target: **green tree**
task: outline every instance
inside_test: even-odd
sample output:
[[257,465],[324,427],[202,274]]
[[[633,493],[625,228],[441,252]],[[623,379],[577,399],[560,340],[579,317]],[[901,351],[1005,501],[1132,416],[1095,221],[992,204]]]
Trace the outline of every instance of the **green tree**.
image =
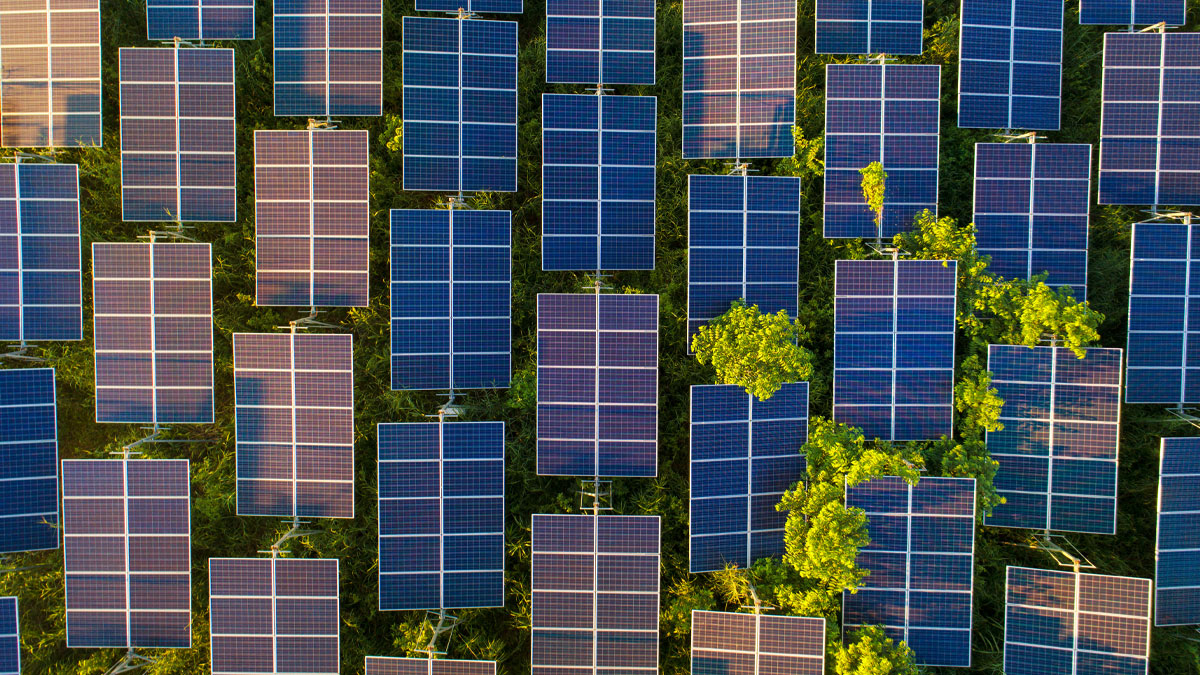
[[835,672],[839,675],[918,675],[914,652],[904,642],[894,643],[879,626],[867,626],[854,631],[851,635],[849,643],[838,649],[835,659]]
[[736,301],[726,313],[701,327],[692,342],[693,353],[701,364],[712,364],[716,371],[717,383],[738,385],[760,400],[767,400],[784,384],[808,379],[812,372],[812,353],[798,344],[805,336],[805,330],[798,321],[793,323],[783,309],[776,314],[761,313],[757,305],[747,307],[743,301]]
[[872,162],[859,171],[862,175],[861,188],[868,206],[873,213],[878,236],[882,234],[883,214],[887,174],[884,170],[880,162]]

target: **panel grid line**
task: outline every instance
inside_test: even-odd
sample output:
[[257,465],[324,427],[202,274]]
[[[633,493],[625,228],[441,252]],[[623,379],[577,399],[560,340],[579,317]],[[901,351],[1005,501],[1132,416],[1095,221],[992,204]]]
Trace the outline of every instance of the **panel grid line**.
[[546,83],[615,84],[655,84],[655,34],[656,6],[651,0],[604,0],[591,4],[582,4],[567,0],[550,0],[546,7]]
[[[276,4],[273,20],[274,112],[275,116],[378,116],[382,114],[382,5],[380,0],[320,0],[313,4],[298,0],[281,0]],[[313,39],[313,33],[319,33],[319,39]]]
[[[922,0],[892,0],[884,3],[879,0],[817,0],[815,18],[816,54],[874,54],[919,55],[923,49],[924,6]],[[877,1],[885,5],[880,13],[875,12]]]

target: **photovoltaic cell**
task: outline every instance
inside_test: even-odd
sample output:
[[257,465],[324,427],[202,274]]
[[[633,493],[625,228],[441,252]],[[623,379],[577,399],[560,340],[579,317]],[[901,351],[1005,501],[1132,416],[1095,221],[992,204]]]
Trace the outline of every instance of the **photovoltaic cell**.
[[653,84],[655,80],[655,3],[651,0],[549,0],[547,4],[546,81],[550,83],[616,84]]
[[339,617],[339,568],[337,559],[255,559],[211,558],[209,563],[212,675],[240,675],[244,673],[330,675],[339,673],[340,656]]
[[187,648],[191,646],[191,588],[190,489],[188,460],[138,459],[130,460],[63,460],[63,530],[66,597],[66,639],[68,648]]
[[816,53],[821,54],[875,54],[918,55],[922,53],[924,0],[816,0]]
[[649,477],[657,474],[658,320],[658,295],[538,294],[537,401],[537,475],[561,475],[595,477]]
[[1155,626],[1200,624],[1200,437],[1161,438],[1160,473],[1158,502],[1155,585]]
[[274,112],[276,116],[380,116],[382,101],[382,0],[277,0],[274,5]]
[[147,39],[152,40],[172,40],[176,37],[187,40],[251,40],[255,39],[254,0],[147,0]]
[[239,515],[354,518],[354,431],[352,335],[345,334],[233,334],[236,429],[237,479],[237,510]]
[[1044,283],[1052,288],[1067,286],[1079,300],[1086,298],[1091,156],[1091,144],[1007,143],[980,143],[975,146],[974,220],[978,253],[991,256],[989,271],[1010,279],[1029,279],[1044,272],[1048,275]]
[[211,264],[210,245],[205,243],[92,243],[95,359],[96,422],[147,423],[211,423],[213,419],[213,385]]
[[511,376],[511,211],[437,210],[391,210],[391,354],[392,390],[508,388]]
[[533,514],[532,527],[532,675],[555,675],[566,671],[599,675],[632,675],[658,672],[660,521],[659,516],[616,516]]
[[460,8],[471,14],[486,13],[512,13],[519,14],[523,13],[523,0],[415,0],[415,11],[422,11],[444,12],[457,14]]
[[1148,672],[1151,583],[1149,579],[1110,576],[1008,566],[1007,571],[1004,671],[1007,675],[1041,675],[1065,673],[1120,673],[1132,675]]
[[55,375],[54,368],[0,369],[0,482],[4,487],[4,498],[0,500],[0,554],[58,548],[58,456]]
[[3,147],[70,147],[102,145],[101,118],[100,13],[98,0],[74,0],[67,2],[52,0],[1,0],[0,5],[0,132]]
[[922,477],[913,487],[897,476],[878,477],[846,489],[846,506],[866,511],[870,544],[860,549],[856,564],[870,572],[855,593],[843,592],[843,618],[845,635],[863,625],[881,625],[892,640],[904,640],[914,652],[917,666],[970,667],[971,647],[975,512],[975,478]]
[[496,675],[496,662],[489,661],[460,660],[440,658],[408,658],[367,656],[365,660],[365,675]]
[[791,157],[796,151],[791,129],[795,121],[796,4],[779,0],[686,0],[683,9],[684,42],[683,89],[683,155],[684,159]]
[[1105,33],[1098,204],[1161,205],[1195,205],[1200,203],[1200,132],[1196,120],[1200,115],[1200,99],[1196,95],[1200,74],[1200,33]]
[[824,618],[761,615],[692,610],[691,671],[692,675],[769,675],[773,673],[787,673],[791,675],[820,675],[824,674],[825,622]]
[[516,135],[517,22],[511,22],[406,16],[403,20],[404,189],[456,192],[494,191],[511,192],[516,191]]
[[504,422],[434,422],[378,425],[379,497],[379,594],[381,610],[499,607],[504,605],[505,504],[504,473]]
[[922,260],[838,260],[835,272],[835,307],[833,416],[836,421],[861,428],[867,437],[895,441],[935,439],[952,433],[954,370],[956,281],[956,261]]
[[20,657],[18,601],[18,597],[0,597],[0,675],[19,675],[21,670]]
[[[824,210],[824,236],[830,238],[882,237],[888,239],[912,226],[915,217],[925,210],[937,212],[940,79],[940,65],[828,64],[826,72],[826,128]],[[873,162],[880,162],[887,174],[887,188],[881,233],[877,231],[873,213],[867,205],[861,189],[862,176],[860,170]]]
[[599,270],[654,269],[655,258],[655,201],[657,97],[543,94],[542,167],[543,179],[542,270]]
[[80,235],[78,172],[77,165],[24,163],[20,164],[0,164],[0,340],[80,340],[82,336]]
[[1068,348],[989,345],[989,363],[993,386],[1004,403],[1000,418],[1003,430],[987,432],[987,447],[999,466],[995,479],[996,491],[1006,499],[984,521],[991,526],[1109,534],[1115,533],[1120,397],[1122,349],[1091,348],[1081,360]]
[[368,305],[369,201],[368,131],[348,130],[256,131],[255,145],[256,304],[295,306],[364,306]]
[[784,553],[784,526],[787,515],[774,510],[784,492],[805,476],[805,459],[800,449],[808,439],[808,382],[785,383],[772,397],[761,402],[737,385],[696,385],[691,388],[690,483],[690,571],[694,573],[722,570],[729,562],[747,570],[758,558],[780,556]]
[[205,49],[120,48],[122,195],[122,220],[127,221],[205,221],[232,222],[236,220],[234,51],[230,49]]
[[1181,26],[1185,24],[1186,0],[1080,0],[1080,24],[1135,26],[1133,25],[1152,25],[1163,21],[1169,26]]

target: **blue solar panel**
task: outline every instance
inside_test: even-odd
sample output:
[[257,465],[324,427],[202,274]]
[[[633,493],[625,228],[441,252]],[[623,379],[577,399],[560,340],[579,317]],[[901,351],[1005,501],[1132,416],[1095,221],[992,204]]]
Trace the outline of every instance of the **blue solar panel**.
[[721,570],[730,562],[745,570],[759,558],[783,555],[786,514],[774,510],[784,492],[805,476],[805,457],[799,453],[808,436],[809,383],[786,383],[769,399],[761,402],[736,385],[698,385],[691,387],[690,486],[690,571],[694,573]]
[[1151,582],[1147,579],[1099,575],[1008,566],[1004,654],[1005,675],[1113,674],[1138,675],[1148,672]]
[[382,0],[277,0],[274,4],[274,115],[279,116],[380,116],[382,107]]
[[379,609],[390,610],[497,607],[504,606],[505,503],[503,422],[378,424],[379,498]]
[[885,476],[846,488],[846,507],[863,509],[867,515],[870,543],[859,551],[856,563],[870,572],[854,593],[843,592],[844,633],[864,625],[882,625],[890,638],[905,641],[914,652],[917,666],[970,667],[971,646],[975,516],[975,478],[922,477],[916,486],[910,486],[897,476]]
[[391,355],[392,389],[405,390],[504,388],[509,386],[511,365],[511,211],[438,210],[391,210]]
[[4,485],[5,496],[0,500],[0,554],[15,552],[54,549],[58,547],[58,455],[55,374],[54,368],[0,370],[0,484]]
[[655,257],[655,202],[657,97],[543,94],[542,270],[599,270],[654,269]]
[[1060,124],[1063,4],[1054,0],[1032,3],[1015,0],[964,0],[961,20],[958,127],[971,128],[1057,130]]
[[532,515],[532,675],[558,675],[566,671],[601,674],[648,675],[658,672],[659,612],[660,518],[656,516]]
[[800,178],[764,176],[721,176],[689,175],[688,241],[688,349],[690,353],[691,339],[703,324],[727,312],[734,301],[742,300],[749,305],[757,305],[762,312],[774,314],[783,309],[793,319],[798,313],[798,264],[801,187]]
[[796,3],[773,0],[685,0],[683,10],[684,39],[683,50],[683,155],[684,159],[792,157],[796,152],[791,128],[795,121]]
[[352,335],[345,334],[233,334],[236,429],[237,479],[237,511],[239,515],[354,518],[354,431]]
[[367,656],[365,662],[365,675],[496,675],[496,661],[459,660],[440,658],[408,658]]
[[816,53],[821,54],[877,54],[918,55],[922,53],[922,41],[924,14],[924,0],[816,0]]
[[618,84],[653,84],[655,79],[655,2],[651,0],[550,0],[547,4],[546,53],[546,82],[551,83]]
[[537,401],[537,474],[595,477],[649,477],[657,474],[658,372],[658,295],[538,294]]
[[[831,238],[882,237],[887,239],[911,227],[915,216],[925,209],[937,213],[938,175],[940,65],[919,65],[831,64],[826,67],[826,130],[824,204],[824,236]],[[861,190],[862,177],[860,170],[873,162],[880,162],[887,174],[882,233],[878,231]]]
[[403,20],[403,72],[404,136],[403,189],[457,192],[491,191],[510,192],[516,191],[516,134],[517,22],[507,22],[406,16]]
[[210,558],[209,566],[212,675],[240,675],[247,673],[282,675],[301,673],[308,675],[337,675],[340,666],[339,563],[337,559],[256,559]]
[[1,164],[0,169],[0,340],[80,340],[82,336],[80,228],[78,169],[76,165],[52,164]]
[[1200,625],[1200,437],[1161,438],[1161,446],[1156,549],[1155,594],[1155,626]]
[[1182,26],[1185,22],[1186,0],[1080,0],[1080,24],[1107,25],[1152,25],[1163,21],[1169,26]]
[[825,619],[816,617],[777,616],[692,610],[691,675],[763,675],[778,674],[799,675],[824,675]]
[[470,14],[485,13],[504,13],[519,14],[523,13],[523,0],[415,0],[415,11],[422,11],[445,12],[455,14],[461,9]]
[[147,39],[152,40],[172,40],[177,37],[186,40],[251,40],[255,39],[254,22],[254,0],[146,0],[147,18]]
[[1196,205],[1200,202],[1200,128],[1195,121],[1200,114],[1200,100],[1195,95],[1200,64],[1200,33],[1109,33],[1105,34],[1098,204],[1163,205]]
[[191,564],[189,460],[137,459],[133,460],[63,460],[63,530],[66,597],[66,643],[69,648],[123,647],[184,648],[191,647]]
[[833,415],[835,420],[862,429],[866,437],[895,441],[935,439],[952,433],[955,331],[956,262],[931,260],[865,261],[837,260],[836,269]]
[[234,50],[230,49],[198,49],[120,48],[122,196],[122,220],[127,221],[208,221],[231,222],[236,221]]
[[0,675],[19,675],[21,670],[20,657],[20,635],[17,597],[0,597]]
[[1045,284],[1053,288],[1067,286],[1080,301],[1086,297],[1088,262],[1088,219],[1090,203],[1091,144],[1068,144],[978,143],[976,147],[974,195],[974,220],[978,252],[992,257],[988,270],[1005,278],[1027,279],[1046,272]]

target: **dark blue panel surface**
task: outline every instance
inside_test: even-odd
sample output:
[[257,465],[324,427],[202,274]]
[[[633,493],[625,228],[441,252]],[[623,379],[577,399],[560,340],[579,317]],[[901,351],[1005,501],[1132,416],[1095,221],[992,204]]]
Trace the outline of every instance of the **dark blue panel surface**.
[[616,84],[653,84],[655,80],[655,5],[653,0],[551,0],[547,3],[546,82],[551,83]]
[[0,553],[53,549],[58,547],[58,457],[55,377],[54,368],[0,370],[0,485],[5,486],[0,498]]
[[254,39],[254,0],[147,0],[147,39],[152,40],[172,40],[176,37],[187,40],[221,40]]
[[276,116],[377,116],[381,114],[382,86],[382,0],[357,0],[313,2],[298,0],[281,0],[274,5],[273,35],[274,43],[274,112]]
[[1080,24],[1132,26],[1137,25],[1152,25],[1163,21],[1169,26],[1182,26],[1185,22],[1186,0],[1080,0]]
[[482,661],[447,659],[411,658],[367,656],[365,660],[365,675],[496,675],[496,661]]
[[1200,536],[1196,536],[1200,529],[1200,437],[1162,438],[1161,443],[1156,549],[1155,596],[1155,625],[1160,626],[1200,624]]
[[523,13],[523,0],[466,0],[465,4],[462,0],[415,0],[415,10],[422,11],[444,12],[457,14],[460,9],[464,9],[469,13],[495,13],[518,14]]
[[20,653],[20,637],[18,603],[18,597],[0,597],[0,675],[19,675],[21,670]]
[[816,53],[821,54],[873,54],[918,55],[922,53],[924,0],[816,0]]
[[820,675],[824,674],[825,622],[823,618],[788,616],[778,616],[692,610],[691,673],[695,675],[729,675],[733,673],[787,673],[791,675]]

